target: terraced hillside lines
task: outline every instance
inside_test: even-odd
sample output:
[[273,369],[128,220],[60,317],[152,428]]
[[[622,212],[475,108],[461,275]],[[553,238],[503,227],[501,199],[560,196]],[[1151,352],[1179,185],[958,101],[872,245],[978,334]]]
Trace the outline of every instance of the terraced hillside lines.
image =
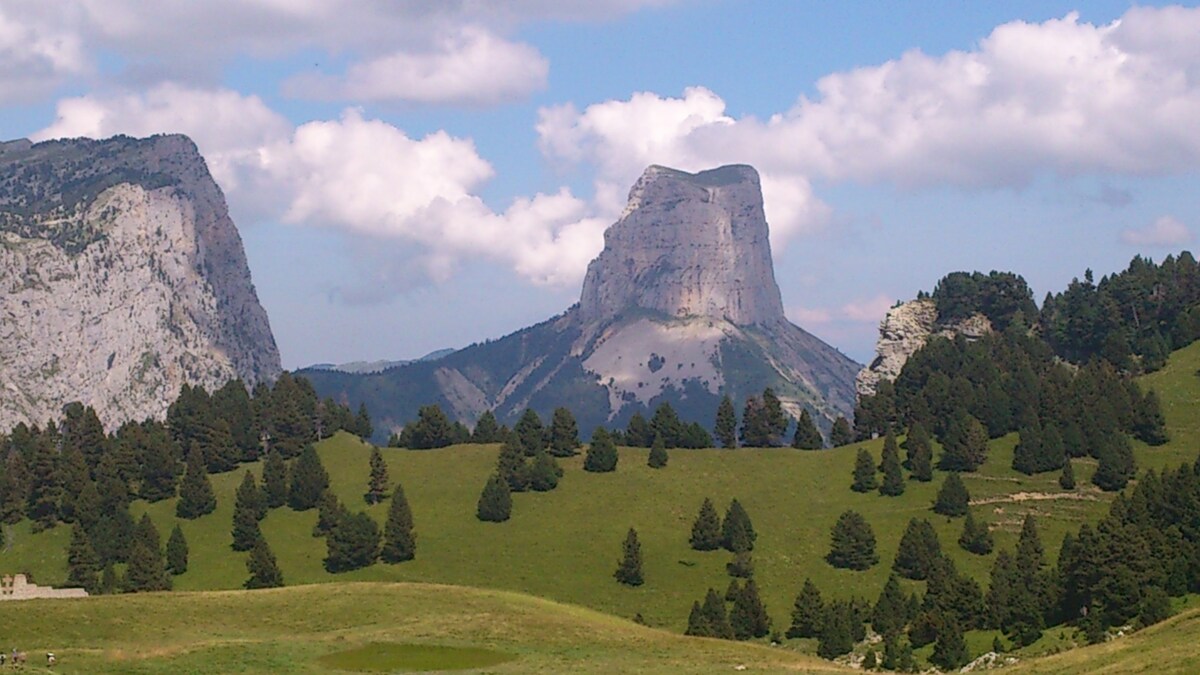
[[715,640],[683,637],[584,609],[509,592],[418,584],[326,584],[262,591],[153,594],[91,598],[74,602],[35,601],[0,603],[0,634],[34,658],[52,650],[58,658],[57,673],[161,673],[326,673],[329,655],[371,645],[388,644],[484,649],[516,659],[486,668],[488,673],[639,672],[700,673],[732,670],[739,665],[756,672],[846,672],[834,664],[781,649]]

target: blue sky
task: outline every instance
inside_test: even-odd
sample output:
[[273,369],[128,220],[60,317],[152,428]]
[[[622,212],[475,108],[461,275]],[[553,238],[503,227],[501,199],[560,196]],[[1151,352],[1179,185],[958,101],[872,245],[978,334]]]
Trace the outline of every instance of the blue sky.
[[0,3],[0,136],[37,138],[181,132],[194,137],[226,193],[287,368],[323,361],[411,357],[504,334],[562,311],[576,300],[583,271],[637,175],[650,162],[697,170],[735,161],[753,164],[762,172],[777,273],[790,318],[860,361],[869,360],[878,322],[887,308],[956,269],[1011,270],[1024,274],[1040,297],[1091,267],[1100,273],[1118,270],[1136,253],[1158,258],[1191,246],[1200,215],[1196,197],[1200,151],[1200,9],[1110,2],[832,3],[631,0],[395,3],[160,2],[151,16],[134,0],[16,1]]

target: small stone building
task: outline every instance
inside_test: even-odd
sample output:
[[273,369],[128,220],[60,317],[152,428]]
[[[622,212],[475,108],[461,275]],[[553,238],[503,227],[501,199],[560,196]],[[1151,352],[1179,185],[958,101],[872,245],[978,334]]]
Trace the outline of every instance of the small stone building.
[[82,588],[54,588],[46,586],[40,586],[28,582],[26,575],[22,574],[11,575],[4,575],[0,580],[0,601],[42,598],[72,598],[87,597],[88,593]]

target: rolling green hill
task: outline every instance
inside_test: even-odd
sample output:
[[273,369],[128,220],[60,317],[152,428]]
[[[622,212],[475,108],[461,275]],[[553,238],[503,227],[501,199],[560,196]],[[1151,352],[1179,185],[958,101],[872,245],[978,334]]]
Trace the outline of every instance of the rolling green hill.
[[[812,577],[827,596],[863,595],[873,602],[887,577],[903,528],[911,516],[929,518],[958,566],[985,583],[994,556],[973,556],[955,545],[963,522],[934,515],[928,508],[944,475],[927,484],[909,482],[905,495],[894,498],[849,491],[856,445],[822,452],[788,450],[673,450],[667,469],[647,469],[645,450],[622,448],[617,472],[609,474],[584,473],[580,456],[563,461],[565,476],[555,492],[514,494],[514,518],[503,524],[482,524],[473,516],[477,497],[496,459],[496,446],[462,446],[430,451],[383,449],[392,479],[402,481],[413,509],[418,539],[416,560],[331,576],[323,570],[324,540],[310,536],[317,513],[274,509],[262,524],[288,585],[338,581],[398,581],[449,584],[515,591],[629,618],[640,612],[649,625],[682,632],[690,605],[711,586],[723,591],[730,581],[724,570],[729,553],[691,551],[686,540],[701,500],[710,496],[721,511],[734,496],[746,506],[759,536],[753,555],[758,583],[777,630],[787,628],[792,600],[806,577]],[[1036,513],[1049,558],[1054,559],[1063,534],[1102,514],[1110,497],[1087,484],[1095,464],[1075,460],[1080,489],[1066,495],[1058,488],[1056,472],[1028,478],[1009,469],[1015,435],[993,441],[987,465],[965,481],[973,496],[975,515],[993,523],[998,547],[1012,546],[1024,514]],[[220,505],[214,514],[182,523],[192,551],[189,572],[175,579],[178,591],[238,589],[246,577],[243,554],[229,550],[233,495],[241,474],[234,472],[212,477]],[[1159,392],[1173,440],[1160,448],[1137,447],[1140,470],[1195,461],[1200,420],[1193,412],[1200,401],[1200,345],[1175,352],[1167,368],[1143,380]],[[66,527],[33,535],[26,522],[8,529],[8,545],[0,555],[0,570],[32,572],[39,583],[59,584],[65,577]],[[831,527],[842,510],[861,511],[876,532],[881,563],[865,572],[837,571],[824,562]],[[352,509],[363,509],[370,447],[342,433],[319,445],[335,491]],[[635,589],[620,586],[612,577],[627,528],[637,528],[642,542],[646,585]],[[136,503],[135,517],[148,510],[164,534],[175,524],[173,499],[151,505]],[[990,644],[991,637],[972,639],[976,654]],[[382,523],[387,503],[367,509]],[[882,442],[861,443],[878,456]]]

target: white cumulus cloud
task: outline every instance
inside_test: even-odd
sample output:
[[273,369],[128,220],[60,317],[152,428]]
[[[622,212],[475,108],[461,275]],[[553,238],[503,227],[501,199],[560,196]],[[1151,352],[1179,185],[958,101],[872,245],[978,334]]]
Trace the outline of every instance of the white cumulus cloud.
[[1191,230],[1183,223],[1171,215],[1165,215],[1158,218],[1151,223],[1141,228],[1132,228],[1123,230],[1120,234],[1120,238],[1123,243],[1136,246],[1174,246],[1188,243],[1192,241],[1193,237]]

